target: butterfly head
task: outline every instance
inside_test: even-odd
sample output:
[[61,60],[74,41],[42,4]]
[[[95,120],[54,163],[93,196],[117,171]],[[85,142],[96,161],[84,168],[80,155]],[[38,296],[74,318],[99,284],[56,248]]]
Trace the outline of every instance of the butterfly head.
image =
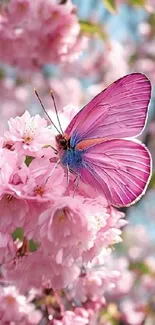
[[70,140],[66,134],[60,134],[56,136],[56,142],[59,150],[66,150],[70,148]]

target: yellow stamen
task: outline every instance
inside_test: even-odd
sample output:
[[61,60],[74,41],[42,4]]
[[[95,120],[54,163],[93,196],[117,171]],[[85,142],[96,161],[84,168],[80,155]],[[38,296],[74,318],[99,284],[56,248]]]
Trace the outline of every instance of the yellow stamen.
[[15,303],[15,298],[13,296],[9,295],[5,298],[7,298],[7,302],[11,305]]
[[41,186],[36,186],[36,188],[34,190],[35,195],[38,195],[43,196],[43,195],[45,191],[45,189]]
[[29,136],[27,136],[24,138],[24,142],[27,144],[30,144],[33,140],[33,138]]
[[60,216],[59,214],[58,220],[60,223],[64,221],[65,217],[64,213],[63,215],[62,213]]

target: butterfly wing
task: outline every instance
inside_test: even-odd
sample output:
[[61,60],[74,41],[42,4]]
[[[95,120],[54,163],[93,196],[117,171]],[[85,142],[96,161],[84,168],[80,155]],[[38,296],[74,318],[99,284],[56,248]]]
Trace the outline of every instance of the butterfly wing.
[[73,119],[67,128],[65,132],[71,139],[71,146],[74,146],[82,140],[89,139],[103,138],[105,139],[129,137],[138,135],[142,130],[145,124],[149,102],[151,94],[151,86],[150,82],[145,75],[138,73],[133,73],[122,78],[116,81],[99,94],[84,107]]
[[145,146],[136,141],[118,139],[114,139],[90,146],[83,153],[83,157],[80,172],[80,176],[82,180],[90,185],[100,194],[105,196],[109,203],[114,206],[126,206],[136,201],[144,192],[150,177],[151,165],[151,158],[149,153]]

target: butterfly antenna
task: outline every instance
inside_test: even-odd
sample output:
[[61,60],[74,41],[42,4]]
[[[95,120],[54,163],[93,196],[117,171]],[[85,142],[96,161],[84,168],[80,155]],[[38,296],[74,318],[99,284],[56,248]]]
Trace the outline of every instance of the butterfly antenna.
[[62,134],[63,132],[62,127],[60,121],[58,114],[58,113],[57,109],[54,95],[52,89],[50,93],[51,95],[51,97],[53,101],[54,107],[56,114],[58,122],[61,132]]
[[57,127],[52,120],[46,110],[42,102],[41,98],[40,98],[38,93],[36,89],[34,89],[35,94],[38,99],[43,110],[46,115],[50,121],[51,123],[55,128],[60,135],[61,133],[58,129]]

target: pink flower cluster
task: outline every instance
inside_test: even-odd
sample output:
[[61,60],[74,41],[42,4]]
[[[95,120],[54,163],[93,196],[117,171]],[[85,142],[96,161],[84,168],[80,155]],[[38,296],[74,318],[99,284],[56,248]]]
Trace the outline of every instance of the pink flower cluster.
[[65,3],[67,4],[60,4],[55,0],[32,0],[10,0],[6,5],[5,1],[1,6],[0,19],[0,60],[10,65],[32,69],[40,69],[44,64],[65,62],[75,59],[80,53],[85,41],[80,38],[79,35],[80,29],[75,12],[75,8],[70,0]]
[[[67,180],[63,168],[56,162],[57,158],[53,149],[55,140],[52,129],[47,126],[46,120],[38,115],[32,118],[27,111],[20,117],[11,118],[9,122],[9,130],[5,132],[4,136],[0,142],[0,208],[1,212],[0,223],[0,261],[2,268],[2,274],[5,280],[15,284],[23,293],[32,288],[46,287],[47,282],[53,289],[60,289],[70,285],[79,278],[82,268],[92,262],[97,255],[101,253],[103,249],[107,250],[112,245],[121,241],[121,232],[120,228],[127,222],[121,218],[125,216],[113,208],[108,206],[104,199],[100,197],[95,197],[91,198],[91,190],[89,196],[83,188],[79,188],[74,198],[72,187],[65,195]],[[14,241],[11,234],[19,227],[23,229],[24,234],[20,241],[18,240]],[[103,282],[108,280],[108,275],[104,271],[103,276]],[[30,244],[32,240],[35,242],[35,248],[33,252]],[[89,291],[89,285],[84,295]]]
[[0,290],[0,321],[1,325],[10,324],[34,325],[40,324],[39,323],[42,317],[42,315],[40,311],[36,310],[34,304],[30,303],[28,299],[24,296],[19,294],[18,290],[13,286],[9,286],[3,287],[1,285]]
[[148,232],[141,223],[140,225],[131,225],[126,227],[123,233],[123,245],[121,244],[119,252],[115,252],[113,255],[109,256],[105,263],[110,270],[115,269],[118,275],[114,282],[115,286],[108,288],[106,288],[104,295],[106,299],[106,304],[101,306],[100,313],[100,320],[98,324],[107,325],[119,324],[128,325],[138,325],[149,324],[153,325],[155,321],[154,310],[154,297],[155,281],[154,277],[155,271],[155,263],[154,252],[155,254],[154,244],[148,236]]

